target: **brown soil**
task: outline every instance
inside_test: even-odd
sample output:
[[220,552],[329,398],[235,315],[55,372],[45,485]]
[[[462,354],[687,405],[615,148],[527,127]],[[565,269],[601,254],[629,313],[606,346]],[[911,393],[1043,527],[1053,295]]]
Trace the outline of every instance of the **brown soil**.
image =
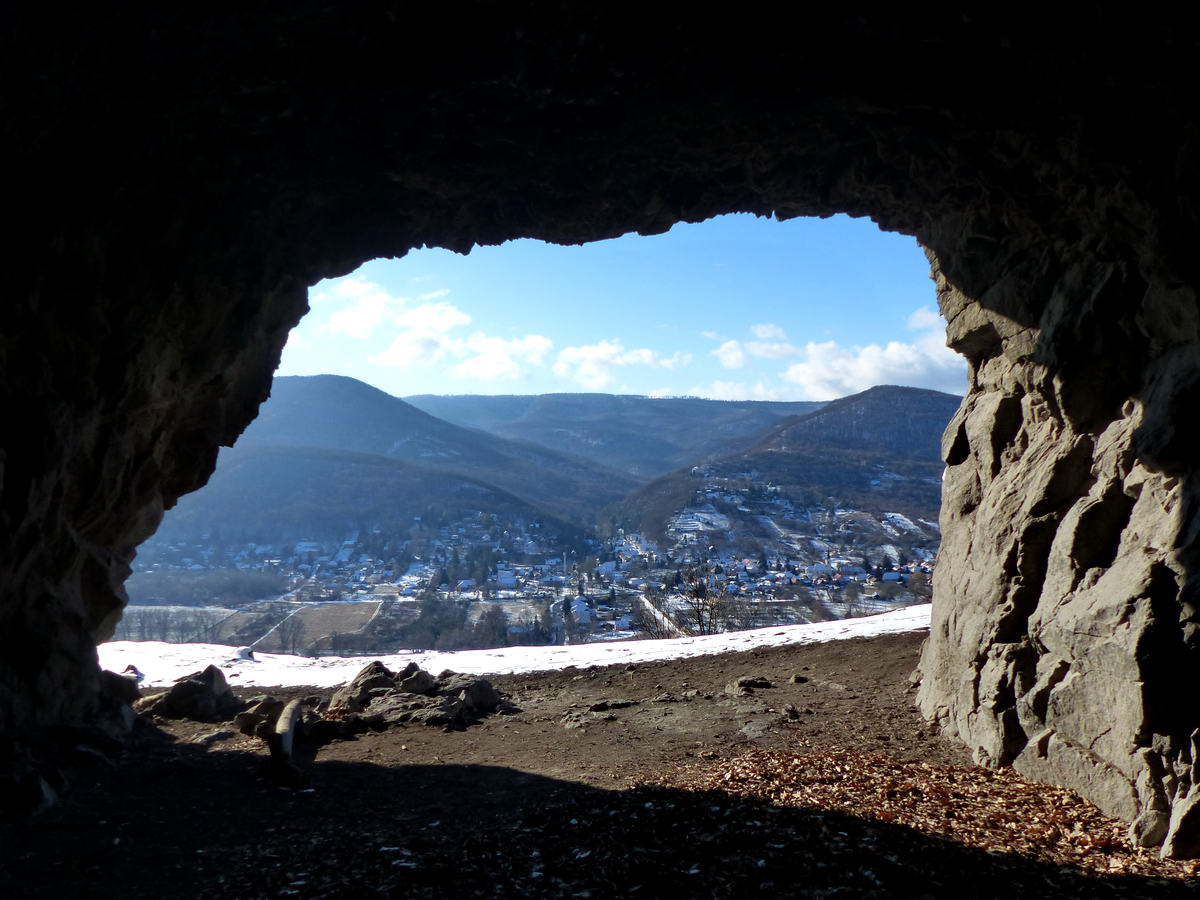
[[[0,827],[0,895],[8,897],[241,897],[382,895],[399,897],[542,896],[718,897],[945,896],[1192,896],[1194,864],[1162,862],[1124,842],[1123,828],[1068,792],[972,767],[962,747],[931,732],[913,709],[910,681],[922,636],[902,635],[638,665],[492,678],[518,710],[454,733],[412,725],[326,745],[303,759],[308,785],[301,790],[276,787],[264,775],[262,742],[239,735],[211,740],[223,725],[159,721],[145,726],[115,764],[94,764],[55,809],[31,822]],[[761,677],[773,684],[735,698],[724,691],[739,676]],[[288,689],[275,695],[328,694],[314,689]]]

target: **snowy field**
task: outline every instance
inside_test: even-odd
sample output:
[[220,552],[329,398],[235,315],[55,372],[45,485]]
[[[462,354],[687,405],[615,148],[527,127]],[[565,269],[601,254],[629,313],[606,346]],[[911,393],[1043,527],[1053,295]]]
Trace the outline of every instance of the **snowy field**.
[[767,646],[796,645],[924,630],[929,627],[931,605],[923,604],[873,616],[807,625],[783,626],[698,637],[560,646],[515,647],[462,651],[419,651],[370,657],[304,657],[280,654],[256,654],[258,660],[236,660],[234,649],[226,645],[120,641],[103,644],[97,649],[101,666],[118,673],[131,663],[147,676],[143,686],[167,685],[210,664],[218,664],[233,686],[299,686],[334,687],[348,682],[369,660],[380,659],[391,669],[400,669],[410,661],[435,674],[447,669],[470,674],[506,674],[598,665],[628,664],[750,650]]

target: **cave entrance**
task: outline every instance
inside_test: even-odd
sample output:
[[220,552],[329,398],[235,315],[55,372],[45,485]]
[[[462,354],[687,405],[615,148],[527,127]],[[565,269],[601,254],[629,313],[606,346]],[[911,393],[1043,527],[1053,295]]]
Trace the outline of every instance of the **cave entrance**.
[[[970,389],[949,433],[939,597],[922,663],[921,710],[972,747],[978,759],[1073,787],[1135,824],[1137,839],[1175,853],[1200,852],[1196,701],[1177,690],[1200,669],[1195,595],[1197,483],[1189,422],[1200,378],[1195,263],[1196,107],[1182,87],[1192,82],[1195,50],[1172,20],[1069,9],[1031,22],[1021,9],[962,15],[898,8],[867,17],[807,9],[803,31],[765,16],[628,18],[620,8],[577,5],[396,10],[384,3],[338,13],[319,3],[277,15],[82,12],[68,23],[22,12],[7,59],[22,101],[10,109],[10,204],[19,229],[6,293],[4,401],[16,423],[4,436],[0,734],[7,747],[33,745],[46,730],[128,725],[96,664],[95,645],[119,620],[130,559],[168,506],[201,486],[264,401],[281,348],[304,310],[307,285],[422,245],[458,248],[531,236],[570,245],[737,210],[784,215],[862,214],[929,247],[951,344],[969,359]],[[54,792],[21,751],[2,763],[7,777],[39,798]]]
[[[428,248],[369,264],[310,289],[310,312],[291,334],[276,376],[274,394],[205,487],[183,499],[139,552],[125,616],[113,639],[212,641],[304,655],[395,652],[397,648],[452,649],[705,634],[869,615],[928,600],[937,545],[942,433],[965,389],[965,361],[947,346],[926,258],[913,239],[846,216],[776,220],[742,214],[576,246],[521,240],[460,254]],[[296,611],[295,601],[318,602],[356,600],[339,608]],[[833,403],[837,410],[788,430],[782,425]],[[449,602],[444,611],[419,606],[424,596]]]

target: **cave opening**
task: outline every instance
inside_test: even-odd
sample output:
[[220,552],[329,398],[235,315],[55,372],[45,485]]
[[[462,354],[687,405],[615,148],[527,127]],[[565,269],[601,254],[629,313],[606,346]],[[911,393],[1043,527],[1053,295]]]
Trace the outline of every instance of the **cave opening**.
[[759,19],[647,22],[632,30],[617,9],[482,6],[467,22],[370,3],[343,14],[319,4],[242,13],[80,10],[67,22],[21,6],[2,58],[16,100],[5,123],[14,220],[21,222],[6,280],[3,402],[17,426],[3,436],[0,716],[4,776],[22,796],[46,797],[54,777],[32,748],[50,732],[83,728],[119,733],[128,716],[104,687],[94,648],[119,619],[132,552],[155,529],[164,508],[200,486],[264,400],[285,337],[304,312],[306,286],[422,245],[462,248],[524,236],[574,244],[739,210],[769,215],[866,215],[928,247],[951,346],[969,359],[969,391],[948,432],[944,557],[921,684],[920,707],[980,759],[1074,788],[1132,823],[1139,840],[1177,855],[1200,852],[1199,699],[1181,688],[1200,670],[1196,601],[1198,491],[1190,421],[1200,373],[1196,278],[1194,44],[1174,22],[1108,10],[1044,10],[1034,29],[1019,10],[955,15],[907,9],[865,17],[811,10],[803,33]]
[[[912,239],[845,216],[784,221],[735,214],[645,237],[636,235],[568,247],[527,240],[474,249],[466,255],[426,248],[369,264],[309,289],[310,312],[291,332],[276,374],[276,394],[232,450],[223,451],[210,483],[168,511],[157,534],[140,546],[116,640],[217,641],[267,652],[334,653],[562,642],[561,627],[548,627],[547,588],[534,577],[549,559],[572,557],[571,588],[589,605],[580,641],[665,633],[626,595],[642,590],[694,634],[880,613],[926,598],[936,549],[941,435],[965,387],[965,363],[947,347],[925,256]],[[360,485],[328,455],[324,470],[310,455],[315,446],[405,462],[390,475],[401,483],[430,468],[475,478],[476,488],[509,492],[520,507],[491,500],[475,511],[456,498],[463,485],[443,484],[442,492]],[[465,452],[477,429],[491,435],[499,455],[538,445],[545,470],[568,466],[569,479],[526,478],[509,466]],[[484,599],[457,628],[442,615],[428,628],[409,621],[431,578],[444,579],[439,597]],[[780,422],[874,387],[893,394],[848,402],[811,431],[774,435]],[[284,600],[348,600],[342,625],[314,609],[300,616]],[[560,536],[526,534],[530,514],[576,526]],[[636,561],[614,558],[616,532],[643,535]],[[501,518],[483,563],[473,517]],[[674,477],[669,504],[640,496],[651,480]],[[831,474],[815,463],[826,451],[855,458]],[[706,587],[706,602],[682,600],[684,576]],[[860,419],[864,428],[825,436],[830,421]],[[780,444],[767,457],[742,454],[767,439]],[[710,460],[704,485],[686,473]],[[482,633],[485,612],[506,623]],[[364,456],[346,456],[339,464],[361,469]],[[800,438],[804,453],[786,452]]]

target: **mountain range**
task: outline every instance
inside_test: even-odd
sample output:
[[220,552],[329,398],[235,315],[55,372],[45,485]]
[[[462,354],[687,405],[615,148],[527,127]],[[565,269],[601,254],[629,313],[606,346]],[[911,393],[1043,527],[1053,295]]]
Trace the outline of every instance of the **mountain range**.
[[430,414],[465,427],[482,429],[500,436],[532,442],[626,472],[643,480],[661,475],[715,453],[724,453],[757,440],[771,426],[821,408],[825,404],[817,402],[722,401],[691,397],[671,398],[598,394],[547,394],[530,396],[418,395],[405,398],[408,402]]
[[[472,511],[554,521],[544,510],[485,482],[456,473],[433,469],[375,454],[306,446],[240,446],[223,452],[208,486],[183,498],[165,517],[158,537],[167,540],[199,540],[204,535],[214,536],[213,543],[279,543],[307,538],[340,540],[349,531],[381,526],[390,531],[408,531],[415,516],[428,516],[433,511],[457,518],[456,514]],[[557,532],[578,531],[562,521],[555,521]]]
[[444,421],[358,380],[341,376],[284,376],[274,380],[271,397],[262,407],[259,415],[238,441],[238,448],[273,446],[312,447],[369,453],[482,482],[526,500],[559,517],[576,522],[588,522],[595,509],[639,487],[643,479],[527,441],[501,437],[480,429],[466,428]]
[[878,386],[861,393],[835,400],[808,414],[789,418],[767,430],[748,448],[704,459],[702,474],[687,466],[653,481],[607,509],[601,518],[626,528],[660,534],[672,512],[686,506],[697,489],[697,475],[710,479],[747,479],[773,485],[801,505],[838,505],[872,511],[894,511],[937,520],[943,465],[940,453],[940,437],[961,401],[959,396],[912,387]]
[[208,487],[182,499],[164,520],[163,535],[205,533],[236,523],[240,532],[265,543],[274,532],[285,538],[338,534],[361,523],[405,522],[427,509],[469,509],[551,520],[560,528],[591,527],[604,520],[658,532],[673,511],[688,502],[695,487],[694,466],[721,477],[751,472],[802,500],[838,502],[870,509],[873,504],[936,517],[940,488],[940,437],[960,398],[921,389],[883,386],[829,403],[726,402],[688,398],[661,399],[593,394],[584,395],[413,397],[410,403],[346,376],[276,377],[271,396],[235,448],[223,452]]

